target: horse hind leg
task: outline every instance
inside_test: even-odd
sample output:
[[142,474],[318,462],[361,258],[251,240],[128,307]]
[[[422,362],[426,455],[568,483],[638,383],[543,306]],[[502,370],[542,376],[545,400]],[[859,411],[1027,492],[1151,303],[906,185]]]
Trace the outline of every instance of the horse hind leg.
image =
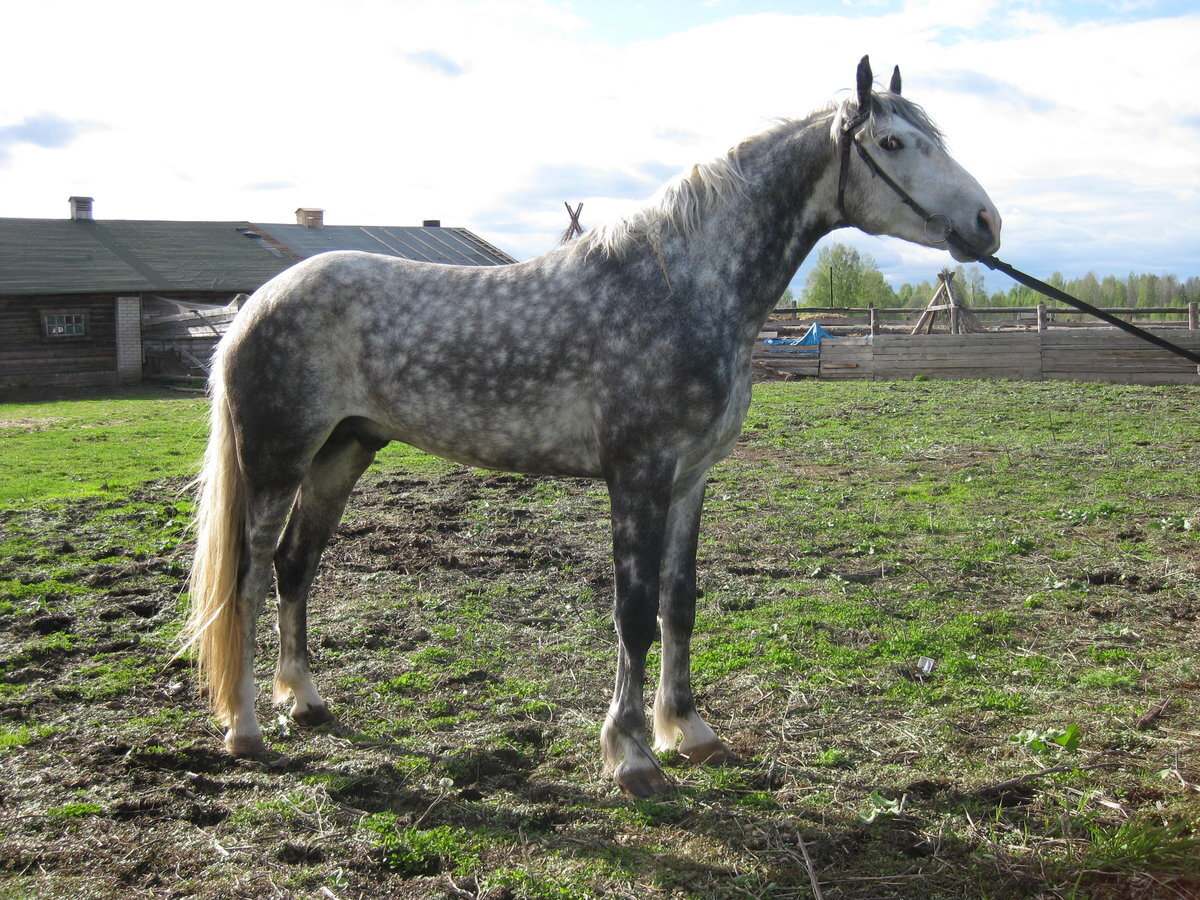
[[286,529],[274,556],[279,603],[279,653],[274,682],[273,699],[278,704],[293,699],[289,715],[301,726],[316,726],[333,720],[327,706],[312,681],[307,643],[307,600],[322,552],[341,517],[353,486],[374,458],[374,452],[351,434],[334,434],[314,458],[296,496]]
[[238,679],[223,716],[228,727],[224,742],[229,753],[234,756],[252,756],[264,752],[265,746],[255,711],[257,688],[254,675],[257,622],[271,579],[271,557],[283,526],[294,489],[251,492],[247,502],[247,528],[236,599],[240,632],[235,638],[241,654]]

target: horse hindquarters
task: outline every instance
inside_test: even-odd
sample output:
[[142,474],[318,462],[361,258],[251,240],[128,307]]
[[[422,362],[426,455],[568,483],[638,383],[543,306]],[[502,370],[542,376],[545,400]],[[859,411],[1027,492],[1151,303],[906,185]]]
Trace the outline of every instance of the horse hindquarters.
[[257,617],[270,580],[269,560],[291,497],[271,499],[249,484],[239,457],[234,416],[221,384],[213,388],[210,436],[199,481],[201,486],[196,522],[197,546],[190,579],[191,610],[184,629],[185,649],[195,646],[199,678],[221,723],[228,727],[225,745],[233,755],[252,755],[264,749],[260,729],[254,711],[255,690],[253,664]]
[[222,384],[218,380],[212,391],[211,431],[200,478],[201,487],[197,515],[197,547],[190,580],[191,610],[184,630],[185,648],[195,647],[199,677],[220,722],[228,727],[224,742],[228,751],[235,756],[255,755],[265,749],[255,711],[257,692],[254,676],[257,620],[271,583],[272,560],[299,483],[264,483],[247,472],[244,461],[255,457],[257,448],[248,444],[244,430],[239,433],[236,417]]

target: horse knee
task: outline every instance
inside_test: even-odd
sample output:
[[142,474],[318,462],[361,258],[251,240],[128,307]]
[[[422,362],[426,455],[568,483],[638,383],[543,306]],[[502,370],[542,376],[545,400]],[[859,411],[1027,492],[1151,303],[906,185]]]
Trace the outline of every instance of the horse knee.
[[643,660],[654,640],[657,628],[657,604],[644,600],[624,601],[618,600],[614,609],[614,624],[621,643],[629,653],[635,654]]

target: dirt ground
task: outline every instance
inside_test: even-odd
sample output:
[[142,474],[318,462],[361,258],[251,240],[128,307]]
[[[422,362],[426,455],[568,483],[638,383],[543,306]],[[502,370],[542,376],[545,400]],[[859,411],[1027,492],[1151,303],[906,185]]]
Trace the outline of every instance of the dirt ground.
[[[3,517],[0,528],[29,535],[28,552],[0,561],[0,575],[41,583],[48,557],[60,560],[59,582],[73,590],[42,594],[42,613],[1,616],[0,657],[10,665],[0,697],[0,720],[14,745],[0,759],[0,874],[0,896],[69,897],[312,896],[467,896],[471,885],[455,889],[439,864],[392,866],[377,833],[357,827],[365,815],[385,811],[411,823],[426,819],[451,789],[476,802],[497,791],[528,798],[541,822],[565,816],[581,789],[620,803],[598,768],[573,772],[573,753],[548,761],[546,747],[560,735],[554,722],[540,721],[536,700],[500,712],[499,721],[474,724],[468,715],[410,742],[413,725],[380,726],[379,679],[411,670],[403,658],[433,646],[447,605],[497,582],[505,587],[488,595],[485,627],[504,631],[502,644],[537,668],[537,685],[566,681],[571,691],[555,690],[556,709],[578,704],[581,723],[601,715],[611,679],[610,572],[605,501],[594,485],[457,471],[445,474],[364,478],[349,514],[326,554],[311,618],[311,644],[331,706],[343,715],[338,726],[318,733],[297,734],[262,700],[269,742],[282,750],[263,760],[232,760],[221,751],[220,732],[198,698],[190,663],[171,658],[189,546],[181,519],[173,526],[180,540],[159,552],[129,545],[132,535],[175,514],[182,483],[154,483],[127,502],[82,501]],[[459,698],[513,676],[486,662],[481,667],[435,675],[436,691]],[[584,666],[572,648],[542,648],[568,617],[596,624]],[[555,772],[551,782],[537,787],[530,773],[541,766]],[[518,827],[487,815],[467,827]],[[542,489],[552,493],[553,522],[540,511]],[[266,681],[272,660],[262,651],[259,678]],[[271,642],[269,607],[261,629],[263,645]],[[486,528],[471,519],[487,512]],[[492,896],[516,896],[502,886]]]
[[[597,483],[440,469],[365,477],[324,559],[314,591],[310,636],[317,679],[339,722],[329,729],[298,730],[263,696],[259,704],[272,754],[258,760],[229,759],[186,660],[174,659],[190,547],[182,482],[160,481],[119,499],[92,499],[0,513],[0,529],[18,551],[0,560],[0,578],[16,583],[0,610],[0,898],[524,898],[811,897],[810,874],[819,871],[831,898],[968,896],[962,886],[987,883],[990,897],[1071,897],[1072,856],[1093,870],[1090,897],[1185,898],[1200,880],[1176,859],[1097,861],[1099,835],[1132,838],[1121,817],[1173,803],[1198,783],[1191,723],[1180,718],[1197,686],[1181,674],[1140,735],[1128,721],[1087,737],[1102,749],[1084,766],[1057,774],[1009,739],[1018,726],[1001,683],[979,714],[951,709],[935,734],[908,719],[894,697],[913,675],[894,666],[805,694],[765,685],[742,664],[708,651],[699,700],[715,727],[750,764],[725,773],[664,761],[680,797],[632,803],[602,773],[596,741],[613,678],[612,583],[606,496]],[[803,578],[810,596],[873,611],[904,628],[933,582],[947,595],[946,622],[953,624],[955,597],[977,597],[973,613],[989,629],[1010,626],[1015,684],[1032,691],[1023,660],[1060,651],[1066,664],[1125,659],[1131,646],[1197,642],[1199,555],[1181,524],[1164,533],[1179,554],[1170,567],[1123,552],[1118,563],[1044,556],[1020,530],[1003,548],[1043,586],[1049,573],[1078,566],[1070,578],[1038,588],[997,586],[998,566],[970,555],[969,535],[957,562],[915,544],[897,550],[908,562],[879,564],[861,537],[803,550],[806,523],[771,521],[772,504],[745,509],[731,473],[713,481],[701,552],[707,603],[750,612],[791,594],[777,584]],[[785,490],[809,478],[831,517],[852,501],[849,469],[796,465]],[[1102,508],[1053,527],[1099,542],[1140,540],[1154,522],[1116,525]],[[811,626],[817,636],[850,653],[885,637],[875,625],[846,619]],[[945,471],[961,483],[990,461],[921,453],[922,472]],[[1194,849],[1186,821],[1136,833]],[[269,680],[273,637],[269,608],[260,627],[259,683]],[[749,617],[713,642],[741,646],[740,627],[772,628]],[[736,451],[746,460],[769,453],[751,443]],[[786,651],[788,634],[754,645]],[[875,582],[900,585],[895,594],[873,593]],[[1047,710],[1048,723],[1064,722],[1071,711]]]

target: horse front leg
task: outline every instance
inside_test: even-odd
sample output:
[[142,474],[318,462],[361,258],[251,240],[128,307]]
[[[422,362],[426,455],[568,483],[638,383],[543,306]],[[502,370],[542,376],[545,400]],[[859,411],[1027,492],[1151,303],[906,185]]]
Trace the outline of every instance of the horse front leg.
[[634,476],[609,477],[609,489],[612,507],[615,589],[614,621],[618,638],[618,653],[616,679],[612,701],[600,734],[605,766],[619,785],[635,797],[646,797],[669,790],[671,786],[647,744],[644,699],[645,662],[655,635],[663,542],[670,501],[670,467],[664,464],[657,476],[643,471]]
[[738,758],[721,741],[696,710],[690,680],[690,642],[694,628],[697,593],[696,558],[700,519],[707,477],[701,476],[695,485],[678,493],[670,508],[661,574],[660,614],[662,650],[661,676],[654,703],[654,750],[675,750],[693,762],[718,765],[736,762]]

